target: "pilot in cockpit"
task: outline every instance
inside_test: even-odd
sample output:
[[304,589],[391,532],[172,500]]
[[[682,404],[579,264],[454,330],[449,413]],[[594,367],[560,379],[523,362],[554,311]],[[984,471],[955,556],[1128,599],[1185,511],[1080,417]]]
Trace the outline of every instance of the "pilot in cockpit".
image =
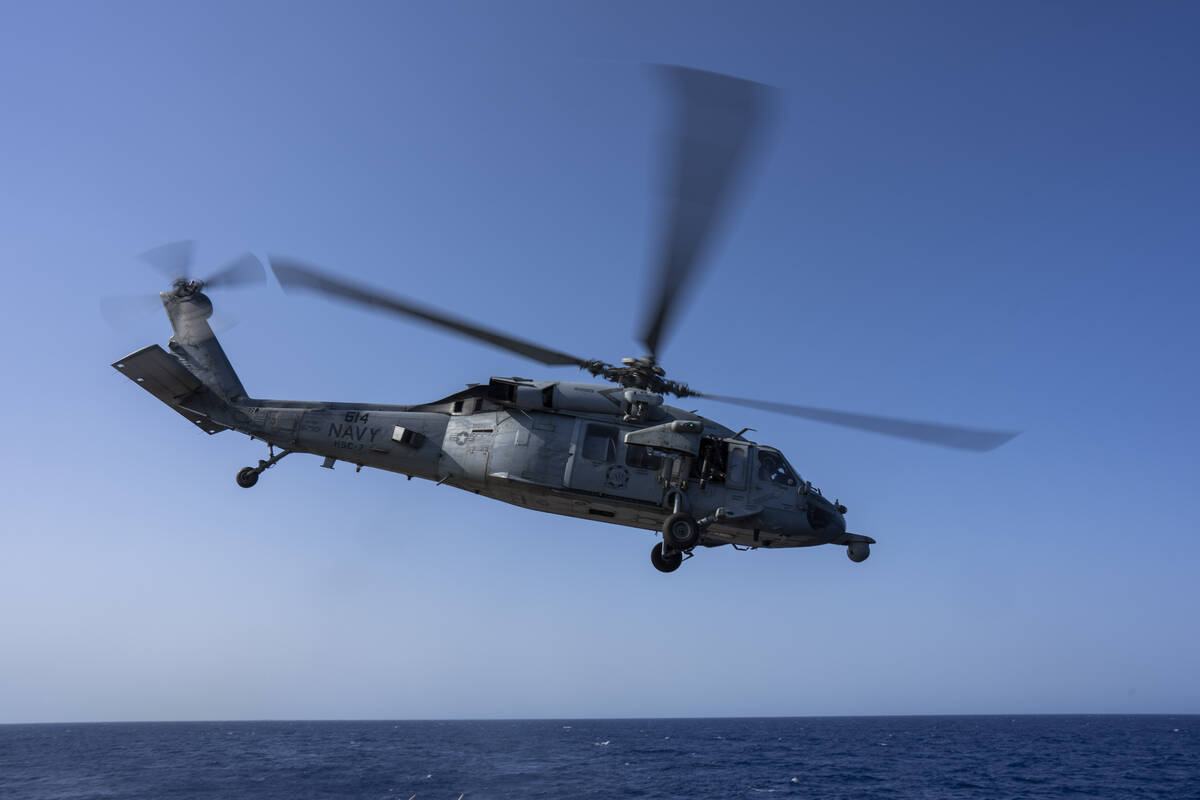
[[758,475],[761,480],[780,486],[796,486],[796,480],[782,458],[778,453],[765,450],[759,450],[758,457],[759,462]]

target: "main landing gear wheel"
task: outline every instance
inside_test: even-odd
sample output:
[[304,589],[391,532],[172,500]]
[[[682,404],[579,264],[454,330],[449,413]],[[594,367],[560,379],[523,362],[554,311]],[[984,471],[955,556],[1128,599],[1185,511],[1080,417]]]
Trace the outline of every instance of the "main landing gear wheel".
[[669,573],[675,571],[681,565],[683,558],[683,553],[678,550],[671,550],[664,556],[662,550],[662,545],[656,542],[651,553],[651,561],[655,568],[664,573]]
[[692,548],[700,541],[700,530],[696,521],[690,514],[679,512],[668,517],[663,527],[664,541],[669,547],[678,551],[688,550]]
[[280,460],[295,451],[291,450],[281,450],[278,454],[274,450],[274,445],[269,445],[269,458],[265,460],[259,460],[257,467],[244,467],[237,473],[236,480],[237,484],[244,488],[250,488],[257,483],[259,475],[265,470],[271,467]]

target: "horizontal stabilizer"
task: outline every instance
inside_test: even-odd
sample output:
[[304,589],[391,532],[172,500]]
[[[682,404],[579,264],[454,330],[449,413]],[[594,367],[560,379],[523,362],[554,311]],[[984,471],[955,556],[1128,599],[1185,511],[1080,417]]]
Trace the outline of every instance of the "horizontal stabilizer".
[[175,358],[170,355],[155,343],[113,363],[113,367],[209,434],[213,434],[229,429],[204,415],[183,407],[179,404],[200,390],[203,384]]

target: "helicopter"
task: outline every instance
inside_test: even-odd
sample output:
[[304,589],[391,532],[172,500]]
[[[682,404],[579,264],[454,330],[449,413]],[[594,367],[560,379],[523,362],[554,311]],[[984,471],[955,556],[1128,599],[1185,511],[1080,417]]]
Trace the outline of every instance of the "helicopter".
[[231,429],[268,444],[267,457],[236,472],[237,485],[252,488],[263,472],[288,455],[305,453],[324,457],[321,466],[332,469],[338,462],[425,479],[532,510],[660,532],[650,552],[653,567],[672,573],[699,548],[774,549],[828,545],[844,546],[851,562],[866,561],[874,538],[846,530],[846,508],[799,475],[781,451],[707,417],[666,404],[666,397],[707,399],[959,449],[987,451],[1007,442],[1017,433],[906,420],[701,392],[669,377],[658,357],[745,163],[769,117],[772,89],[760,83],[685,67],[658,66],[676,104],[670,191],[654,283],[639,336],[646,354],[610,363],[549,348],[410,299],[350,281],[291,257],[269,255],[269,265],[282,288],[323,294],[338,301],[422,322],[552,367],[575,366],[603,383],[496,377],[433,401],[409,405],[257,399],[248,394],[208,322],[214,309],[206,290],[263,283],[266,271],[258,258],[248,253],[204,280],[192,277],[192,242],[169,243],[142,256],[172,279],[171,287],[157,295],[174,331],[166,350],[154,343],[112,363],[114,367],[209,435]]

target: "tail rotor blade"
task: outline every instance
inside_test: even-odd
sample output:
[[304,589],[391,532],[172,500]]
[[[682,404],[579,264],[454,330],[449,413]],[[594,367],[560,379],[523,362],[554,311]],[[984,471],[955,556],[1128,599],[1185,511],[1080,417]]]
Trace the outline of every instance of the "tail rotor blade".
[[240,321],[236,318],[227,314],[217,311],[208,320],[210,328],[217,335],[224,334],[238,325]]
[[694,392],[694,395],[716,401],[749,407],[826,423],[950,448],[980,452],[993,450],[1016,437],[1020,432],[990,430],[846,412],[792,404]]
[[666,65],[655,68],[665,79],[678,105],[671,147],[667,206],[664,210],[656,282],[640,336],[650,355],[655,357],[673,321],[676,305],[694,282],[696,270],[729,202],[734,186],[768,116],[773,90],[765,85],[733,77],[683,67]]
[[141,254],[140,258],[149,264],[171,281],[190,278],[194,256],[195,244],[194,240],[183,240],[165,244]]
[[241,287],[265,283],[265,270],[258,258],[251,253],[246,253],[230,263],[203,282],[206,288],[224,288]]

